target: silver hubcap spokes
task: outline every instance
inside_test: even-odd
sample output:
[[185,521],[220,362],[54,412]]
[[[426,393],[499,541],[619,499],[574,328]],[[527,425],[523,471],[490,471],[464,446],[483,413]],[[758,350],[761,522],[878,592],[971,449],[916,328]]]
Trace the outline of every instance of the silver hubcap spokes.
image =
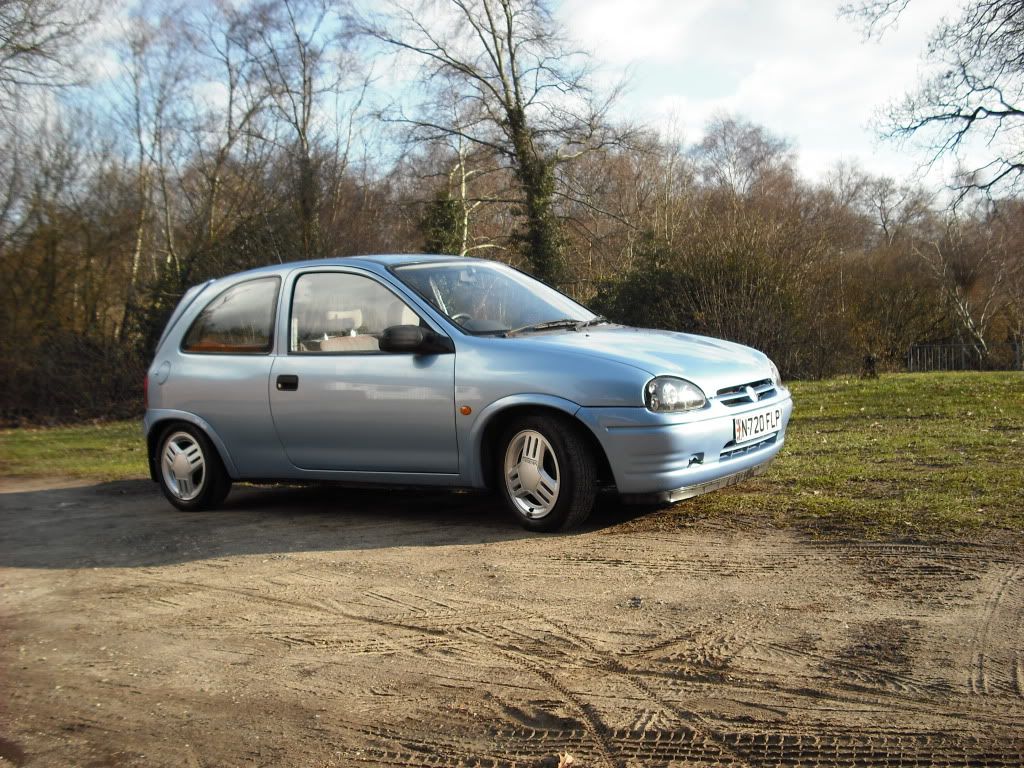
[[507,489],[514,503],[521,513],[532,519],[542,518],[549,514],[558,500],[560,485],[559,466],[552,446],[544,436],[533,430],[520,431],[509,443],[504,462],[504,473]]
[[162,458],[162,471],[165,484],[174,496],[183,501],[189,501],[195,498],[201,493],[205,480],[205,458],[201,448],[193,436],[185,432],[173,433],[165,442]]

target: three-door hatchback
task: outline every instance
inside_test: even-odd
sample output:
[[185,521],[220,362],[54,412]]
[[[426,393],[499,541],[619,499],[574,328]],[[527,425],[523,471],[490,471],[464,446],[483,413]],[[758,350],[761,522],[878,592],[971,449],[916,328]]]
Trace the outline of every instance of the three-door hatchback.
[[599,484],[613,485],[626,500],[674,501],[736,483],[760,471],[781,449],[793,403],[773,363],[762,353],[741,345],[698,336],[614,325],[537,280],[500,263],[468,258],[408,255],[328,259],[267,267],[208,282],[188,290],[171,317],[147,375],[145,428],[151,474],[173,506],[188,510],[217,507],[235,480],[296,480],[495,489],[525,528],[547,531],[578,526],[590,513]]

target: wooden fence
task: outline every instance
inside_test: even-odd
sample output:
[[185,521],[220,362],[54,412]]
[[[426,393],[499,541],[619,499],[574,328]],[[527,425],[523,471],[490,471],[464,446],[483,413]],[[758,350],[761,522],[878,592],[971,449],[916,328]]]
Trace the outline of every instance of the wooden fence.
[[1023,350],[1020,342],[989,345],[987,354],[983,354],[976,346],[968,344],[917,344],[910,347],[907,355],[906,366],[908,371],[956,371],[979,370],[1024,370]]

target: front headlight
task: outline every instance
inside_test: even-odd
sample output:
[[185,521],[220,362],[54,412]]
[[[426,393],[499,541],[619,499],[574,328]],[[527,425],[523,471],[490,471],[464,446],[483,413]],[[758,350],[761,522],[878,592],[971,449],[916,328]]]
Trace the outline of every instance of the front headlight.
[[779,370],[774,362],[769,359],[769,363],[770,367],[772,380],[776,387],[782,388],[783,384],[781,376]]
[[683,379],[672,377],[657,377],[649,382],[645,388],[645,404],[648,409],[655,412],[676,412],[692,410],[702,408],[706,403],[705,395],[696,385]]

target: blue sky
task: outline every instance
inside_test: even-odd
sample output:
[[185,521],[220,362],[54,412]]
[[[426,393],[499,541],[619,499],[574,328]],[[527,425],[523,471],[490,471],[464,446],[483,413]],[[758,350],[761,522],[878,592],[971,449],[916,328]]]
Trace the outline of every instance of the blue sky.
[[[881,41],[865,41],[861,29],[850,20],[837,18],[838,0],[628,0],[560,0],[557,10],[570,35],[595,54],[609,82],[629,70],[631,86],[620,106],[621,114],[637,116],[667,132],[681,133],[686,141],[699,141],[705,120],[717,111],[737,113],[789,139],[796,147],[801,173],[817,179],[837,160],[855,160],[871,172],[902,178],[914,176],[926,154],[916,149],[879,141],[871,123],[881,107],[911,89],[923,73],[921,59],[929,34],[942,14],[956,11],[955,0],[916,0]],[[926,175],[928,182],[941,183],[953,167],[950,162]]]

